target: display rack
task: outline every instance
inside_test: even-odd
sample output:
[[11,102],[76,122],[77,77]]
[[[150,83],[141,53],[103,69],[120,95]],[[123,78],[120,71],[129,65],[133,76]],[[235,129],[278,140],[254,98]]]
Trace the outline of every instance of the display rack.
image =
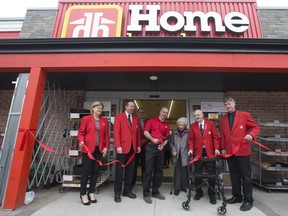
[[[81,152],[78,148],[78,141],[77,142],[78,130],[82,117],[90,114],[89,110],[85,109],[76,109],[77,112],[70,110],[70,120],[71,124],[69,134],[71,142],[71,146],[77,146],[75,149],[68,151],[67,158],[69,165],[69,170],[63,175],[62,188],[59,189],[60,193],[64,192],[68,187],[73,187],[80,188],[80,182],[82,163],[82,157]],[[103,183],[110,178],[112,172],[110,165],[106,166],[100,167],[100,172],[97,180],[96,187],[96,194],[99,191],[98,187]],[[109,156],[102,159],[102,163],[109,162],[111,158],[110,155],[110,150],[107,151]],[[109,111],[106,110],[104,114],[110,123]],[[89,179],[88,181],[87,187],[89,187]]]
[[[252,150],[258,154],[258,160],[253,160],[253,164],[258,167],[259,173],[259,178],[253,178],[254,185],[255,184],[270,191],[271,190],[288,190],[288,180],[287,176],[288,170],[288,164],[287,160],[288,156],[287,149],[288,139],[287,135],[288,123],[281,123],[276,120],[274,122],[264,123],[260,123],[261,130],[261,134],[258,138],[260,142],[272,150],[267,150],[260,147],[254,147]],[[274,133],[274,135],[264,136],[265,131],[266,132]]]

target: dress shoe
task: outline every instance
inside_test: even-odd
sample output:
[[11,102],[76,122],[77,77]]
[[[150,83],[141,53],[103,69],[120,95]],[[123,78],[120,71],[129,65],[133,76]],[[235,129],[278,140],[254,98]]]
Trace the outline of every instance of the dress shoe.
[[152,194],[152,197],[162,200],[165,200],[165,196],[161,195],[163,194],[157,193],[159,194]]
[[132,199],[135,199],[137,197],[134,193],[130,192],[126,193],[123,193],[123,196],[128,197]]
[[210,203],[214,205],[217,203],[216,198],[215,200],[215,196],[214,198],[210,198]]
[[195,197],[194,195],[194,200],[200,200],[200,198],[204,195],[202,194],[198,194],[196,193]]
[[143,198],[146,203],[148,204],[152,204],[152,200],[150,196],[144,196]]
[[82,204],[86,206],[91,204],[90,201],[84,202],[83,201],[82,196],[80,194],[80,199],[82,203]]
[[233,196],[232,198],[226,200],[226,203],[229,204],[241,203],[242,201],[242,199],[241,198],[237,198]]
[[[93,201],[91,198],[90,194],[89,192],[88,197],[89,201],[92,203],[97,203],[96,197]],[[95,195],[94,194],[94,196],[95,196]]]
[[187,189],[183,189],[183,188],[180,190],[184,192],[187,193]]
[[250,210],[253,206],[253,204],[249,202],[245,202],[241,205],[240,210],[242,211],[246,211]]
[[174,195],[177,196],[179,195],[180,191],[179,189],[175,189],[174,191]]
[[114,200],[116,203],[120,203],[121,201],[121,196],[119,194],[115,194]]

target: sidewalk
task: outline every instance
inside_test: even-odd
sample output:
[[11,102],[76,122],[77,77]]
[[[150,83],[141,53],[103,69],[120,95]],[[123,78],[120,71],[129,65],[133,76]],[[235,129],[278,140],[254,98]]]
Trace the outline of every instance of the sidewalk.
[[[82,205],[80,201],[78,188],[68,188],[67,191],[61,194],[58,191],[59,187],[54,187],[49,190],[37,189],[35,199],[31,204],[22,207],[14,211],[8,211],[0,210],[0,216],[10,216],[14,215],[19,216],[46,216],[50,215],[65,216],[76,216],[83,215],[88,216],[103,215],[107,216],[124,215],[122,216],[131,214],[139,216],[176,216],[198,215],[205,216],[218,215],[217,208],[221,206],[222,200],[217,200],[217,205],[210,205],[207,193],[204,193],[204,197],[199,201],[191,200],[189,212],[182,208],[182,202],[187,200],[186,194],[181,192],[179,196],[170,195],[170,188],[171,184],[165,183],[162,186],[160,190],[162,194],[166,196],[166,200],[163,201],[152,198],[153,202],[152,204],[146,204],[143,199],[142,192],[142,187],[140,184],[136,185],[133,191],[138,197],[135,199],[131,199],[127,197],[122,197],[122,203],[114,203],[113,183],[106,183],[100,187],[100,192],[96,195],[98,202],[89,206]],[[258,189],[254,189],[254,206],[249,212],[243,212],[239,210],[241,204],[227,205],[227,211],[226,215],[243,216],[283,215],[287,214],[287,194],[283,193],[268,193]],[[285,205],[279,208],[278,209],[277,203],[273,209],[266,204],[275,202],[276,200],[270,199],[274,196],[286,203],[278,203],[279,206],[283,204]],[[228,190],[225,197],[230,198],[230,191]]]

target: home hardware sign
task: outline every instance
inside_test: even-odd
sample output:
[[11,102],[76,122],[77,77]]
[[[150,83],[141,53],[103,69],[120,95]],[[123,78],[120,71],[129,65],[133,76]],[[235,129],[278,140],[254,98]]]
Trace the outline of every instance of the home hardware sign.
[[227,32],[234,34],[242,34],[248,30],[249,26],[249,20],[247,16],[240,12],[230,12],[223,15],[217,12],[213,11],[204,12],[200,11],[185,11],[181,13],[177,11],[170,10],[160,14],[161,10],[161,5],[145,5],[136,5],[129,5],[129,14],[126,29],[122,30],[123,9],[117,5],[76,5],[69,7],[65,14],[65,17],[61,34],[61,37],[117,37],[122,36],[123,32],[129,35],[137,34],[144,31],[148,33],[160,33],[161,30],[173,34],[180,32],[190,34],[195,34],[198,30],[203,34],[208,34],[213,31],[217,34],[223,34]]

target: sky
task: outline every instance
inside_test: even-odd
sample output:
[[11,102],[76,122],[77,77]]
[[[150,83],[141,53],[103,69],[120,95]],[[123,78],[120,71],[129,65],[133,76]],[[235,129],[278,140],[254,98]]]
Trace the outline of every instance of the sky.
[[[26,12],[27,8],[33,9],[38,8],[57,8],[58,4],[58,0],[0,0],[0,18],[16,18],[21,17],[21,18],[25,17]],[[288,9],[288,0],[257,0],[258,7],[261,8],[274,8],[283,7]]]

